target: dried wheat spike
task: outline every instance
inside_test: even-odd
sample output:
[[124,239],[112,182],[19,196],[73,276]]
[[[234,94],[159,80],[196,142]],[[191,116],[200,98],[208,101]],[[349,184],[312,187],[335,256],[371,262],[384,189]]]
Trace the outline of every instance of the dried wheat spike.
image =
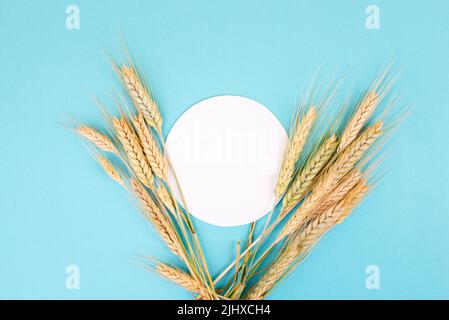
[[281,216],[283,216],[293,208],[301,199],[312,184],[317,175],[326,164],[334,153],[338,145],[338,138],[334,135],[325,140],[313,157],[308,160],[301,172],[297,174],[283,199],[282,210]]
[[319,203],[317,203],[313,211],[309,212],[306,218],[297,227],[298,231],[300,229],[316,217],[322,214],[337,203],[344,199],[356,185],[361,184],[367,184],[367,179],[363,177],[362,172],[358,169],[355,168],[343,177],[339,183],[329,194],[329,195],[321,199]]
[[141,146],[136,135],[128,124],[125,118],[115,119],[112,121],[117,132],[118,137],[128,158],[130,165],[134,172],[141,182],[148,186],[151,186],[154,180],[151,169],[147,161]]
[[168,178],[168,166],[162,154],[156,141],[153,136],[148,129],[143,116],[140,111],[135,117],[133,121],[134,126],[139,137],[144,152],[146,156],[152,170],[155,175],[159,178],[166,181]]
[[326,232],[332,228],[337,224],[342,222],[347,215],[355,208],[366,194],[369,188],[366,184],[366,180],[363,179],[347,193],[345,197],[311,221],[302,231],[300,236],[301,238],[301,246],[305,249],[311,248],[316,241]]
[[356,189],[358,191],[353,193],[352,197],[348,198],[348,199],[345,205],[345,212],[341,215],[338,218],[335,222],[335,224],[339,224],[343,222],[344,220],[359,204],[369,191],[369,187],[366,180],[361,180],[361,182],[357,185]]
[[300,256],[306,252],[319,240],[322,235],[344,219],[365,195],[368,188],[364,183],[360,183],[348,192],[344,198],[339,202],[326,210],[319,216],[313,220],[303,229],[301,233],[295,236],[278,258],[269,268],[259,281],[250,290],[246,298],[250,300],[262,300],[270,291],[286,274],[294,265]]
[[168,247],[174,254],[178,256],[182,256],[181,244],[176,231],[166,216],[162,212],[142,185],[135,180],[131,179],[131,185],[132,189],[142,205],[143,208],[148,217],[155,227],[163,239],[166,243]]
[[98,157],[98,161],[103,168],[106,173],[114,180],[119,183],[119,184],[124,185],[123,181],[120,174],[109,160],[103,156],[99,155]]
[[160,185],[155,188],[155,193],[158,198],[167,209],[170,213],[175,213],[175,205],[174,201],[175,201],[169,193],[165,186]]
[[304,117],[296,119],[293,131],[286,148],[276,187],[275,188],[275,195],[278,200],[285,192],[293,176],[297,162],[304,147],[308,136],[316,118],[316,109],[312,106]]
[[96,130],[90,127],[85,126],[81,125],[83,126],[79,126],[76,130],[79,134],[88,140],[100,149],[106,152],[114,153],[118,152],[117,151],[114,145],[110,139]]
[[376,108],[378,101],[378,97],[376,92],[372,91],[367,94],[358,107],[356,111],[348,123],[342,135],[340,144],[338,148],[338,152],[342,150],[352,142],[357,136],[365,124],[366,124]]
[[158,132],[162,132],[162,126],[163,120],[156,103],[152,98],[149,91],[146,87],[142,82],[137,73],[135,69],[131,67],[124,66],[120,68],[120,74],[123,82],[129,94],[137,109],[142,113],[144,117],[146,122]]
[[320,203],[340,181],[362,158],[371,145],[377,140],[382,133],[382,123],[378,122],[370,127],[350,144],[347,148],[344,149],[334,162],[326,170],[319,178],[311,193],[296,211],[281,231],[277,241],[290,234],[296,230],[314,214],[316,208]]
[[161,263],[158,263],[155,269],[160,275],[176,283],[187,290],[193,293],[198,294],[200,298],[206,300],[210,298],[208,293],[201,283],[200,283],[188,274],[180,270]]
[[367,183],[367,179],[363,177],[363,173],[357,168],[355,168],[344,176],[341,181],[324,200],[325,200],[323,205],[320,206],[325,209],[326,209],[332,206],[344,198],[349,192],[351,190],[357,185],[361,183],[365,184]]

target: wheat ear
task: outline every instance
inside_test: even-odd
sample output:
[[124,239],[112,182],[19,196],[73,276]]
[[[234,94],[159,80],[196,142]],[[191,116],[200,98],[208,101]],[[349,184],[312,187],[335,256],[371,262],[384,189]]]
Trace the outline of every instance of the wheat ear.
[[88,140],[97,147],[105,152],[116,153],[117,151],[114,145],[110,139],[108,137],[94,129],[90,127],[81,125],[83,126],[79,126],[76,130],[79,134]]
[[375,91],[370,91],[364,98],[358,107],[356,111],[348,123],[342,135],[340,144],[338,148],[338,152],[342,150],[352,142],[357,136],[363,127],[367,122],[375,110],[378,103],[378,96]]
[[328,195],[331,190],[336,187],[340,181],[354,166],[357,162],[361,160],[365,153],[369,148],[377,139],[382,133],[382,122],[378,122],[370,127],[341,152],[335,161],[326,170],[319,178],[312,192],[296,211],[284,227],[280,233],[277,241],[292,233],[313,214],[321,199]]
[[343,222],[346,217],[357,207],[362,200],[367,194],[370,188],[368,185],[366,180],[362,179],[361,179],[360,183],[353,189],[354,191],[351,195],[351,196],[346,199],[345,207],[345,211],[338,218],[335,222],[335,224],[339,224]]
[[154,192],[158,198],[167,209],[167,210],[173,214],[176,212],[174,200],[172,196],[169,193],[165,186],[159,185],[155,188]]
[[262,300],[283,276],[291,265],[297,258],[300,252],[299,247],[299,240],[294,239],[285,249],[281,254],[277,260],[270,266],[266,272],[260,279],[249,291],[246,296],[246,299],[251,300]]
[[286,274],[291,269],[301,256],[305,253],[319,240],[322,235],[344,219],[358,203],[365,194],[368,188],[364,183],[360,183],[347,193],[341,201],[324,211],[320,216],[313,220],[303,229],[301,233],[294,236],[292,240],[278,258],[269,268],[262,278],[258,281],[256,285],[251,288],[247,296],[248,300],[262,300],[271,290]]
[[117,132],[118,137],[120,141],[123,146],[131,167],[139,180],[143,183],[148,186],[152,185],[154,179],[152,174],[151,169],[147,161],[141,146],[136,135],[128,124],[125,118],[119,119],[113,119],[113,124]]
[[98,161],[104,170],[110,177],[121,185],[123,186],[124,184],[120,174],[109,160],[103,156],[100,155],[97,157]]
[[153,224],[163,239],[166,243],[169,249],[176,255],[182,257],[181,244],[176,231],[165,214],[164,214],[141,184],[136,181],[137,180],[131,179],[131,185],[132,189],[139,200],[147,216]]
[[303,149],[316,117],[316,109],[312,106],[308,111],[305,116],[300,119],[298,114],[294,127],[285,152],[278,179],[275,189],[275,196],[279,200],[286,190],[293,176],[297,162]]
[[161,153],[158,145],[152,134],[150,132],[146,124],[143,116],[140,111],[135,117],[133,121],[134,126],[139,137],[144,152],[146,156],[152,170],[155,175],[160,179],[167,180],[168,176],[168,167],[166,161]]
[[366,194],[369,188],[366,183],[366,180],[363,179],[347,193],[345,197],[311,221],[301,232],[300,236],[301,240],[301,246],[305,249],[311,248],[316,241],[326,232],[336,225],[344,220]]
[[162,131],[162,126],[163,120],[156,103],[152,98],[147,87],[143,84],[136,71],[133,67],[124,66],[120,68],[120,74],[123,82],[127,90],[129,95],[134,103],[137,109],[144,115],[145,121],[159,133]]
[[351,190],[357,185],[361,183],[366,185],[367,179],[363,177],[363,173],[357,168],[354,168],[348,173],[343,177],[341,181],[329,195],[323,199],[323,204],[319,206],[322,211],[334,205],[338,202],[342,200],[349,192]]
[[338,139],[334,134],[322,144],[314,156],[308,160],[301,172],[297,174],[283,199],[281,215],[282,217],[297,204],[305,194],[312,184],[315,178],[321,170],[326,164],[334,153],[338,145]]
[[183,271],[180,270],[161,263],[158,263],[155,269],[157,273],[166,278],[176,283],[187,290],[194,293],[199,294],[200,299],[210,299],[209,295],[205,288],[192,277]]

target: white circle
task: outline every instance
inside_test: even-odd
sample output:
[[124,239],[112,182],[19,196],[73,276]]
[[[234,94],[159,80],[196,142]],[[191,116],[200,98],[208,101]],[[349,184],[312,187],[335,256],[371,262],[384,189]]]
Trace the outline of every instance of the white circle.
[[179,180],[188,210],[199,219],[217,226],[235,226],[247,224],[261,218],[271,210],[274,200],[274,189],[287,138],[284,128],[274,115],[264,105],[244,97],[227,95],[213,97],[196,103],[181,116],[173,126],[166,140],[167,153]]

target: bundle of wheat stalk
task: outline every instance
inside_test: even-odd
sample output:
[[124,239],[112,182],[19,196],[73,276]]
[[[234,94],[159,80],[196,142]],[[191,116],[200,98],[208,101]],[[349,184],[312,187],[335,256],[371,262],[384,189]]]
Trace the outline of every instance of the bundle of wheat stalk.
[[175,187],[182,196],[179,184],[172,186],[168,178],[170,170],[176,178],[165,150],[165,142],[162,133],[163,120],[158,107],[144,78],[129,58],[123,63],[114,63],[114,68],[127,94],[127,99],[116,99],[120,116],[112,116],[104,112],[109,130],[101,131],[85,125],[77,125],[76,131],[96,147],[96,155],[101,166],[108,175],[134,196],[142,213],[150,221],[170,250],[183,264],[175,266],[157,262],[152,267],[158,274],[178,284],[192,293],[196,299],[264,299],[277,284],[306,256],[323,235],[343,221],[365,197],[372,186],[371,159],[379,150],[379,141],[385,135],[384,114],[376,111],[390,89],[392,78],[388,72],[383,72],[374,82],[350,112],[346,107],[329,126],[318,125],[325,115],[325,99],[315,104],[310,98],[302,102],[294,114],[287,145],[274,192],[276,203],[260,234],[255,238],[255,223],[251,223],[244,251],[238,240],[236,256],[232,263],[214,278],[209,271],[191,216],[184,202],[179,204],[174,195]]

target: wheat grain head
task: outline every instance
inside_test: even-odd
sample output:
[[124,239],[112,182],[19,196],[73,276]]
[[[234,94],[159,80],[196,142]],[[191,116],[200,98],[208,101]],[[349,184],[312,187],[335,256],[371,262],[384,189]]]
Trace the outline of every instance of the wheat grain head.
[[182,246],[178,236],[176,229],[172,225],[166,215],[164,215],[162,211],[154,201],[145,189],[140,183],[133,179],[131,179],[131,186],[134,193],[137,198],[141,204],[144,211],[146,215],[153,224],[158,232],[166,243],[169,249],[176,255],[182,257]]
[[161,133],[163,120],[156,103],[152,98],[148,89],[143,83],[139,77],[134,67],[122,66],[119,71],[122,81],[128,93],[135,105],[138,111],[142,113],[144,117],[146,122],[158,132]]
[[117,119],[118,118],[113,119],[113,124],[127,157],[129,161],[130,166],[139,180],[147,186],[151,186],[154,180],[151,169],[147,161],[141,146],[138,139],[136,135],[131,128],[125,118],[121,117],[123,118]]
[[97,159],[97,160],[104,170],[110,177],[124,187],[124,183],[120,174],[114,166],[106,157],[99,155],[98,154]]
[[375,91],[371,91],[366,95],[357,108],[354,114],[349,121],[342,135],[338,151],[342,150],[352,142],[357,136],[362,129],[365,124],[366,124],[376,108],[378,104],[378,96]]
[[277,241],[292,233],[308,219],[315,211],[321,200],[329,194],[329,193],[340,181],[363,157],[365,153],[369,148],[379,137],[382,133],[382,123],[378,122],[370,127],[357,138],[346,148],[339,154],[334,163],[332,163],[320,177],[312,191],[312,193],[308,196],[286,224],[280,233]]
[[162,263],[158,263],[155,268],[156,272],[162,276],[176,283],[187,290],[193,293],[198,294],[200,298],[205,300],[210,299],[209,295],[207,291],[202,284],[197,281],[192,277],[188,274],[181,270],[172,267]]
[[78,134],[85,138],[101,150],[112,153],[117,153],[117,152],[116,148],[111,140],[105,135],[90,127],[82,125],[79,125],[76,130]]
[[275,189],[275,195],[278,200],[285,192],[293,176],[296,166],[296,164],[304,147],[308,137],[316,118],[316,108],[311,107],[306,114],[302,117],[298,114],[295,122],[294,127],[285,151],[283,160]]
[[360,201],[366,193],[368,189],[365,181],[361,181],[356,186],[349,190],[343,199],[326,210],[319,216],[310,222],[301,232],[294,235],[283,252],[279,256],[272,264],[258,282],[251,288],[246,297],[248,300],[262,300],[272,289],[295,265],[299,260],[299,258],[305,255],[310,249],[323,235],[337,224],[342,222],[343,220]]
[[338,145],[338,138],[334,135],[325,140],[324,142],[317,151],[314,156],[309,159],[304,167],[295,177],[286,194],[283,199],[281,215],[282,217],[295,206],[301,199],[309,188],[320,171],[327,163],[334,153]]
[[144,119],[143,115],[140,111],[133,119],[133,123],[137,133],[140,139],[141,145],[152,170],[155,175],[159,178],[166,181],[168,177],[168,167],[167,163],[164,158],[156,141],[150,131],[149,131]]
[[174,214],[176,209],[175,210],[175,205],[173,196],[169,193],[166,187],[162,185],[158,185],[155,189],[154,192],[163,205],[165,206],[170,213]]

